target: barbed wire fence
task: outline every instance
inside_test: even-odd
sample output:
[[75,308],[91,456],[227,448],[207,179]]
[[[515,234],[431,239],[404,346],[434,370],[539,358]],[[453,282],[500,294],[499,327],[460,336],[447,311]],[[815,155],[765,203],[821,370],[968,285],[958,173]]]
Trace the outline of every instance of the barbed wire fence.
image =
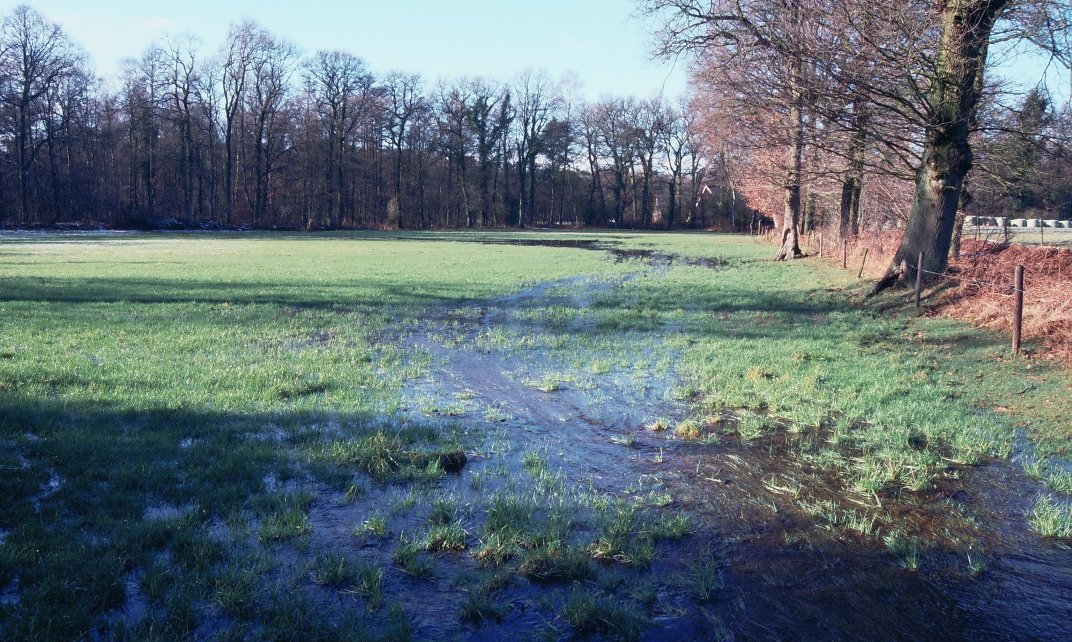
[[[923,267],[923,255],[917,257],[915,274],[916,278],[914,297],[917,309],[922,308],[922,291],[925,284],[952,283],[964,291],[981,293],[1008,301],[1008,313],[1013,332],[1012,351],[1019,355],[1022,345],[1025,301],[1056,316],[1072,313],[1072,290],[1062,285],[1053,286],[1046,283],[1055,280],[1060,284],[1065,275],[1064,262],[1058,259],[1055,265],[1032,265],[1029,270],[1023,263],[1015,264],[1006,278],[990,278],[970,273],[962,274],[929,270]],[[850,243],[848,239],[837,239],[836,244],[825,240],[822,231],[807,234],[803,239],[819,258],[833,259],[839,261],[843,269],[856,269],[858,278],[863,277],[870,249],[874,249],[870,256],[884,256],[884,247],[870,248],[865,244]],[[901,268],[903,274],[909,274],[907,265],[903,262]],[[998,269],[984,263],[981,269]],[[1029,282],[1032,275],[1038,277],[1033,284]],[[977,252],[981,256],[986,256],[987,252]],[[973,267],[980,269],[978,264],[973,262]],[[857,270],[856,259],[860,261]],[[836,248],[831,252],[831,244]]]
[[[1034,265],[1030,274],[1023,263],[1015,265],[1008,280],[982,277],[976,274],[960,274],[923,269],[923,259],[917,256],[915,299],[917,310],[922,307],[922,291],[925,280],[929,282],[954,282],[960,289],[988,294],[1009,301],[1009,315],[1013,331],[1013,353],[1021,353],[1025,299],[1030,295],[1030,302],[1041,309],[1049,310],[1052,316],[1072,315],[1072,290],[1064,286],[1048,287],[1037,282],[1028,289],[1025,285],[1025,275],[1046,276],[1046,266]],[[884,247],[869,248],[866,243],[852,242],[837,235],[836,243],[826,242],[822,228],[801,233],[801,244],[809,247],[819,258],[840,259],[842,269],[850,269],[850,257],[854,258],[851,268],[856,268],[855,259],[860,260],[856,278],[863,278],[869,256],[885,256]],[[774,242],[776,231],[771,225],[756,229],[753,233],[769,242]],[[1064,276],[1063,261],[1057,260],[1055,268],[1056,281],[1060,283]],[[908,274],[907,266],[902,264],[902,274]],[[988,254],[984,251],[972,253],[984,256]],[[1009,245],[998,240],[997,245]],[[830,246],[841,246],[831,251]],[[1060,247],[1049,246],[1053,251]],[[978,270],[978,265],[973,262],[973,267]],[[1041,278],[1043,282],[1053,279]],[[984,269],[994,269],[984,265]]]

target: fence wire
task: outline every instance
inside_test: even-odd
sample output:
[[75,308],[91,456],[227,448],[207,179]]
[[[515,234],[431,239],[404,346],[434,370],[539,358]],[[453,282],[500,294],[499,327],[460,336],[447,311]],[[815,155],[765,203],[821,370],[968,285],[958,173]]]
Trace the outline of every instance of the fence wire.
[[[941,273],[923,269],[922,273],[933,275],[943,279],[948,279],[952,280],[981,289],[985,286],[991,286],[989,292],[996,295],[1011,298],[1016,297],[1016,289],[1015,284],[1009,284],[1004,282],[984,279],[972,276],[958,276],[945,273]],[[1027,290],[1026,285],[1021,291],[1026,295]]]

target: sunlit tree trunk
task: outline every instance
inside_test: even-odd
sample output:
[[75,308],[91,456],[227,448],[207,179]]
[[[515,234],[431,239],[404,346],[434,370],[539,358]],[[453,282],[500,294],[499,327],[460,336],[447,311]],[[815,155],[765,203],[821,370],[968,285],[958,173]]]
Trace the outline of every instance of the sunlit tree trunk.
[[801,178],[803,167],[804,139],[804,123],[802,106],[803,98],[799,96],[790,107],[789,114],[790,136],[786,169],[783,220],[780,248],[776,260],[787,260],[803,256],[799,243],[799,227],[801,208]]
[[[1008,4],[1007,0],[947,0],[942,6],[942,34],[937,55],[937,70],[929,98],[931,114],[926,133],[922,162],[917,174],[914,200],[904,236],[887,274],[873,289],[874,294],[893,284],[900,278],[915,278],[917,253],[924,252],[924,271],[940,273],[946,269],[964,180],[973,163],[969,137],[980,96],[989,41],[994,24]],[[907,265],[907,272],[902,274],[900,268],[903,259]]]

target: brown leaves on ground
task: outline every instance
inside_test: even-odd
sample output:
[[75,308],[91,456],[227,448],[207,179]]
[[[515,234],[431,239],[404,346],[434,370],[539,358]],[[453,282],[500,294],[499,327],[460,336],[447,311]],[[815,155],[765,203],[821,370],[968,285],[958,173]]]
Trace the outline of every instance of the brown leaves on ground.
[[[1023,353],[1026,358],[1059,359],[1072,364],[1072,249],[996,242],[965,238],[962,243],[961,257],[951,260],[947,273],[950,278],[933,291],[927,305],[929,313],[957,318],[1011,335],[1015,265],[1025,265],[1025,289],[1023,327],[1023,339],[1035,343],[1038,349]],[[864,277],[878,279],[885,273],[900,242],[900,233],[891,232],[883,234],[862,234],[848,246],[848,269],[855,271],[860,268],[865,248],[868,252],[864,270]],[[824,258],[838,264],[841,260],[841,247],[833,232],[829,237]],[[802,235],[801,243],[811,255],[817,253],[819,232]]]
[[1045,358],[1060,358],[1072,362],[1072,250],[1059,248],[997,243],[967,239],[963,243],[961,257],[951,262],[950,273],[961,281],[960,287],[952,289],[940,298],[938,309],[941,313],[1005,332],[1011,332],[1015,266],[1022,264],[1025,270],[1023,332],[1025,339],[1036,342],[1042,350],[1030,356]]

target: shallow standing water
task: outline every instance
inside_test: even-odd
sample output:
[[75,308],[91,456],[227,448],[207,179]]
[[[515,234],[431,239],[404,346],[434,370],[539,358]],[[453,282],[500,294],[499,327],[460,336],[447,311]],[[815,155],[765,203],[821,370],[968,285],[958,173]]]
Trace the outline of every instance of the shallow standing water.
[[[421,331],[409,337],[412,345],[434,355],[432,375],[417,386],[423,394],[449,399],[464,393],[486,406],[510,412],[504,426],[515,452],[540,445],[562,454],[563,472],[577,483],[596,484],[602,491],[627,494],[639,479],[649,478],[674,497],[674,508],[688,513],[700,526],[682,542],[663,545],[653,576],[661,603],[644,638],[711,637],[729,639],[1066,639],[1072,616],[1072,550],[1031,533],[1025,516],[1039,487],[1006,461],[990,461],[956,470],[958,478],[929,491],[876,497],[915,533],[925,533],[915,562],[908,566],[885,548],[877,537],[818,527],[814,518],[801,512],[774,480],[789,470],[812,481],[818,493],[837,498],[840,489],[835,479],[795,458],[788,443],[801,437],[784,435],[748,444],[726,439],[714,445],[672,440],[644,429],[657,416],[675,420],[685,415],[685,404],[670,398],[675,376],[614,382],[593,393],[567,385],[552,392],[539,392],[523,380],[526,374],[554,360],[542,350],[473,349],[480,332],[513,322],[518,311],[552,304],[584,309],[591,304],[593,285],[577,280],[541,285],[487,304],[479,321],[460,333],[448,348]],[[724,560],[718,597],[704,604],[688,598],[674,576],[684,572],[678,562],[702,547],[716,547]],[[619,260],[643,261],[640,273],[659,274],[675,262],[717,268],[717,263],[689,262],[670,255],[642,250],[614,252]],[[465,635],[477,640],[520,634],[533,620],[515,613],[499,624],[470,630]],[[522,243],[607,251],[603,243],[526,241]],[[517,606],[538,587],[513,588]],[[480,416],[474,411],[460,415],[472,419]],[[593,287],[613,288],[616,282]]]

